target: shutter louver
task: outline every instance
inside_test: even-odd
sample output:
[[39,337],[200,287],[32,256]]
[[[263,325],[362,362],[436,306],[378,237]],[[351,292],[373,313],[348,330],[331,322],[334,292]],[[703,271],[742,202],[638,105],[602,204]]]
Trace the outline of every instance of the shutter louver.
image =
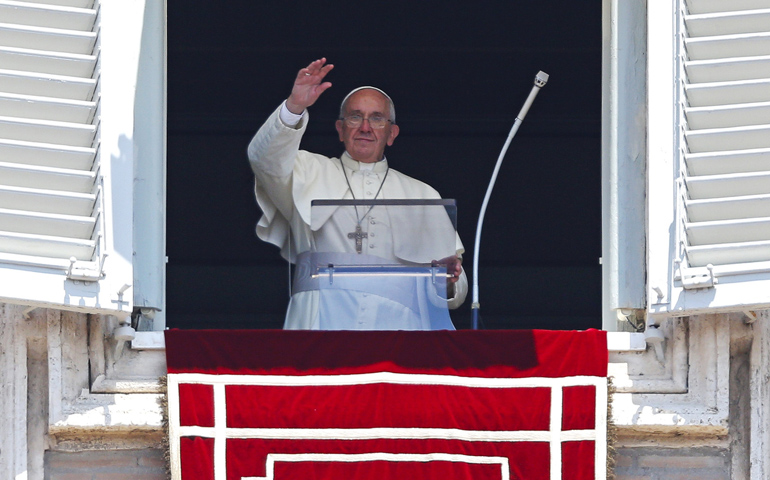
[[[685,286],[686,271],[710,271],[770,270],[770,140],[770,0],[686,0],[683,31],[683,164],[680,182],[683,254],[680,266],[680,278]],[[704,286],[696,281],[695,288]]]
[[35,2],[0,0],[0,261],[56,268],[71,272],[70,259],[74,257],[81,266],[100,264],[100,185],[97,157],[97,104],[94,98],[97,84],[96,73],[97,57],[94,52],[97,38],[95,30],[97,15],[92,0],[54,0]]

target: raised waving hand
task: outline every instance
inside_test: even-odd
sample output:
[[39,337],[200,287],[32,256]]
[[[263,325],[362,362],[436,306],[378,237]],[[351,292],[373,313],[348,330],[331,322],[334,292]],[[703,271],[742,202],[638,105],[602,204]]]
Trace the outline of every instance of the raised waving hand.
[[332,85],[331,82],[323,81],[326,75],[333,69],[333,64],[326,64],[326,58],[322,58],[312,62],[306,67],[298,71],[291,93],[286,102],[286,106],[291,113],[302,114],[304,110],[315,103],[322,93]]

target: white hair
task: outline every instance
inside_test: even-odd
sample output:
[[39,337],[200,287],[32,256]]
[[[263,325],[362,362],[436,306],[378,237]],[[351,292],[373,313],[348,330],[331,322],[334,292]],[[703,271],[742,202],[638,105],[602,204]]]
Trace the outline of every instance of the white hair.
[[382,90],[376,87],[370,86],[362,86],[352,90],[351,92],[346,95],[342,101],[340,108],[340,118],[343,118],[346,112],[345,111],[346,104],[350,97],[355,93],[361,90],[369,89],[376,91],[380,93],[387,98],[389,105],[389,120],[394,124],[396,123],[396,119],[395,110],[394,104],[390,96]]

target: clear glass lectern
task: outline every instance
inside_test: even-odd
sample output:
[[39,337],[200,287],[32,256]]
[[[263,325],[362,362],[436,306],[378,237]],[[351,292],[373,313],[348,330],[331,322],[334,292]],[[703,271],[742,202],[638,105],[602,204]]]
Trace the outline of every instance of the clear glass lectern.
[[314,200],[311,209],[311,227],[314,233],[311,249],[298,263],[295,284],[305,282],[307,287],[319,290],[319,320],[321,329],[337,330],[356,329],[381,330],[430,330],[453,329],[447,306],[447,269],[454,264],[457,247],[456,220],[456,205],[454,200]]

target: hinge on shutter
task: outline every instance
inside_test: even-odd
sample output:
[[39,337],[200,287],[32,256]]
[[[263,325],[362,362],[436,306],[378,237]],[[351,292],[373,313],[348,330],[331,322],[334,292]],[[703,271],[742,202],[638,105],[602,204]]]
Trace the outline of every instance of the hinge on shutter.
[[78,262],[75,257],[70,257],[70,264],[67,273],[67,278],[74,281],[95,282],[100,280],[105,277],[104,270],[104,264],[105,260],[108,255],[105,252],[102,256],[98,264],[91,262]]
[[714,275],[713,270],[713,265],[709,264],[704,268],[683,268],[679,264],[680,280],[684,289],[689,290],[708,288],[712,288],[717,284],[717,280]]

